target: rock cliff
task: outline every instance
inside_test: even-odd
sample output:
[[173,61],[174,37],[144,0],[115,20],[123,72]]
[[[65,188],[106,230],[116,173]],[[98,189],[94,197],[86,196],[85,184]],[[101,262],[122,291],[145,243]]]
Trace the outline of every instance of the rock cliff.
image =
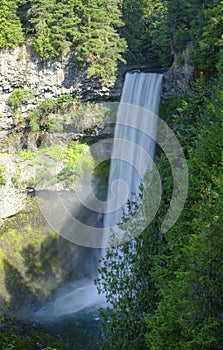
[[23,106],[22,112],[25,116],[27,112],[35,107],[39,100],[47,98],[55,98],[63,94],[80,94],[83,98],[88,100],[99,99],[118,98],[121,92],[122,84],[120,80],[116,83],[115,87],[109,86],[101,86],[96,79],[89,79],[85,71],[78,68],[75,62],[75,52],[72,51],[68,54],[45,62],[41,61],[33,50],[31,45],[28,43],[13,49],[9,48],[0,50],[0,113],[1,117],[0,124],[0,130],[6,130],[12,127],[15,123],[12,116],[13,110],[9,107],[7,102],[10,95],[15,88],[21,87],[25,89],[31,89],[33,92],[33,98]]

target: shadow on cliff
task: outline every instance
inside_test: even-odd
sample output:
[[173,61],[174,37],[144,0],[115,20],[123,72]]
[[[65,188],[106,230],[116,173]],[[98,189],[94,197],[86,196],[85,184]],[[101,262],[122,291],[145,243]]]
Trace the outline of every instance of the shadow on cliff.
[[36,297],[35,293],[32,289],[29,284],[21,274],[18,269],[14,266],[8,260],[4,260],[3,262],[5,278],[5,287],[7,290],[8,297],[6,298],[2,297],[3,302],[7,304],[13,309],[17,310],[25,304],[23,303],[29,304],[33,302],[33,301]]
[[[64,70],[64,80],[62,84],[63,87],[67,89],[71,88],[74,85],[75,81],[79,75],[78,76],[76,60],[74,52],[70,52],[72,53],[69,56],[69,58]],[[80,85],[80,81],[77,82],[77,84],[79,83]],[[80,72],[79,73],[80,75]],[[79,78],[80,80],[80,77]]]
[[55,237],[47,237],[39,246],[34,243],[28,244],[21,252],[22,259],[16,261],[16,259],[4,259],[3,263],[5,295],[1,295],[0,298],[14,310],[28,312],[40,306],[60,287],[67,283],[84,278],[91,278],[92,263],[95,259],[93,250],[84,247],[80,247],[70,243],[61,237],[57,236]]

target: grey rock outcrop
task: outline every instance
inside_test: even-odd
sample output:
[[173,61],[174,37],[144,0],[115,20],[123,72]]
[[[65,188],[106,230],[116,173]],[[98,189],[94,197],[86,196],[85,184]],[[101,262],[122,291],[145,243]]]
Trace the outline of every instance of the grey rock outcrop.
[[114,87],[110,84],[101,86],[97,79],[89,79],[85,71],[76,66],[75,52],[71,50],[69,54],[49,60],[46,62],[41,61],[32,48],[31,44],[27,43],[28,44],[13,48],[0,49],[0,130],[7,130],[13,127],[16,122],[13,118],[13,109],[9,107],[7,102],[13,90],[19,87],[26,89],[32,89],[34,96],[30,101],[23,106],[22,112],[24,117],[31,109],[35,108],[38,101],[48,98],[55,98],[65,93],[75,94],[79,94],[84,98],[89,100],[94,99],[98,99],[119,98],[123,83],[119,80]]
[[194,71],[194,67],[189,64],[188,59],[188,49],[187,49],[180,55],[175,57],[175,59],[172,65],[164,75],[162,91],[162,95],[163,97],[174,96],[180,96],[188,94],[191,90],[191,84],[193,77]]

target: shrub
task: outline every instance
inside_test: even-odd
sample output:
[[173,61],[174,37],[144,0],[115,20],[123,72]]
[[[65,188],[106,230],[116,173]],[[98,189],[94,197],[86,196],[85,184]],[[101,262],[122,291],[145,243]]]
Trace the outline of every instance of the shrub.
[[29,99],[33,97],[33,94],[32,89],[15,88],[11,94],[8,100],[9,107],[10,106],[14,108],[18,108],[18,107]]
[[64,152],[63,157],[65,160],[65,166],[58,175],[57,180],[60,181],[66,180],[68,184],[72,184],[73,182],[74,181],[80,179],[83,175],[86,170],[93,170],[94,166],[94,160],[92,156],[89,151],[89,147],[86,143],[82,143],[75,141],[77,142],[71,142],[68,146],[66,150]]

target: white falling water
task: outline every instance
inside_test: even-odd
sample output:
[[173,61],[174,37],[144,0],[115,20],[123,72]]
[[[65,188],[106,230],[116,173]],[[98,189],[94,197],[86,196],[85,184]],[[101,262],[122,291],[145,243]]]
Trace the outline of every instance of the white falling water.
[[106,304],[105,295],[98,295],[97,289],[92,280],[86,279],[82,279],[71,283],[67,286],[61,289],[54,298],[55,299],[47,303],[39,310],[35,314],[35,319],[44,323],[55,320],[60,317],[69,315],[74,314],[82,310],[89,308],[93,308],[105,306]]
[[[116,181],[114,190],[118,196],[114,196],[110,201],[111,193],[108,192],[108,200],[110,200],[108,207],[112,214],[106,214],[104,218],[104,227],[109,228],[119,223],[122,216],[122,212],[126,207],[127,199],[131,200],[134,196],[132,193],[139,194],[139,187],[146,170],[152,167],[152,160],[154,155],[157,126],[157,120],[156,116],[159,106],[162,77],[162,74],[148,73],[140,73],[136,72],[126,74],[124,86],[117,118],[112,154],[109,181],[109,189],[114,181],[119,179],[123,180],[117,185]],[[105,296],[98,295],[96,287],[90,279],[84,279],[73,283],[61,290],[56,297],[37,312],[37,319],[44,320],[54,319],[58,317],[75,313],[86,308],[106,305]],[[116,211],[110,210],[114,206],[117,208],[119,201],[123,202],[122,206]],[[144,150],[142,153],[138,153],[137,148],[138,147]],[[124,182],[128,188],[127,193],[123,187]],[[106,242],[101,245],[106,247]],[[108,243],[108,237],[106,239]]]
[[[139,187],[148,168],[152,169],[153,160],[155,149],[155,144],[157,128],[157,115],[159,107],[160,97],[161,91],[162,75],[154,73],[141,73],[137,71],[132,73],[126,73],[125,81],[118,113],[115,131],[111,162],[109,181],[108,200],[107,214],[104,217],[104,229],[114,227],[121,221],[123,213],[126,209],[128,200],[133,200],[139,193]],[[105,236],[104,247],[109,239],[109,235]]]

